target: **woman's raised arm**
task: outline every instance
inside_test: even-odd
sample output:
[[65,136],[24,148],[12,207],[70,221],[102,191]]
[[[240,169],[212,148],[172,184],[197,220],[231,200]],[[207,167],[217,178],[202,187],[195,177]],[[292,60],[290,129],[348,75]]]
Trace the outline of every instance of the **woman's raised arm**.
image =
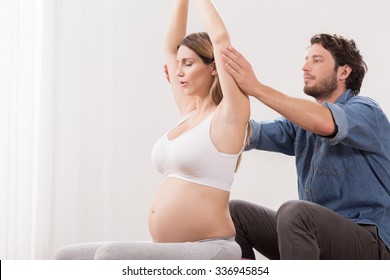
[[176,103],[181,115],[184,115],[195,108],[195,102],[193,98],[184,95],[179,83],[178,77],[176,76],[177,66],[177,47],[179,43],[186,35],[187,26],[188,10],[189,5],[188,0],[176,0],[170,18],[168,25],[165,42],[164,49],[164,54],[171,87],[174,97]]
[[231,45],[229,34],[221,16],[211,0],[196,0],[198,5],[200,15],[206,30],[209,35],[213,45],[215,61],[218,74],[223,94],[223,99],[221,103],[221,110],[229,122],[241,123],[246,124],[249,118],[250,112],[248,96],[243,93],[236,83],[232,76],[227,71],[224,66],[224,62],[222,60],[222,49]]

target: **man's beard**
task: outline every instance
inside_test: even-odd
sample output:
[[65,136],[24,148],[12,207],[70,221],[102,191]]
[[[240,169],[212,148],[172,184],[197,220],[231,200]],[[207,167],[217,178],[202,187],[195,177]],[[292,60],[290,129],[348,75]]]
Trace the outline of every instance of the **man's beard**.
[[309,86],[305,85],[303,91],[308,95],[313,97],[317,100],[325,100],[331,96],[333,92],[337,89],[337,76],[335,72],[330,77],[322,79],[317,84],[313,86]]

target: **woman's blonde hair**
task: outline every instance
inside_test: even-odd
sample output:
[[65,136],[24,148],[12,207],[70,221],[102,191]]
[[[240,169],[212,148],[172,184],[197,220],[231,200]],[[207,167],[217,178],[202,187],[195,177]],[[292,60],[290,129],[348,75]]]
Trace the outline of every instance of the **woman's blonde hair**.
[[[215,62],[212,43],[209,36],[206,32],[198,32],[194,33],[188,35],[180,41],[177,48],[183,45],[189,48],[197,54],[207,66],[208,65]],[[214,79],[210,92],[212,99],[217,106],[222,100],[223,95],[218,75],[217,70]]]

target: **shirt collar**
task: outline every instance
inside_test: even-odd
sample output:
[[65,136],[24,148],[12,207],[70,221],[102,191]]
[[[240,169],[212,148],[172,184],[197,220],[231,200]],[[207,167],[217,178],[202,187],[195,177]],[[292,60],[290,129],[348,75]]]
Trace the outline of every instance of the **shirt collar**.
[[347,89],[336,101],[335,103],[345,103],[348,99],[354,95],[352,90],[351,89]]

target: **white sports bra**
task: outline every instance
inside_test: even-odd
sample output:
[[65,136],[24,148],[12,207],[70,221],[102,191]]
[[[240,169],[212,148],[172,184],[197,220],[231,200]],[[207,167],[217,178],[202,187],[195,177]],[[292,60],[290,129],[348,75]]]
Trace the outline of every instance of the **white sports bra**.
[[[157,170],[165,177],[175,177],[190,182],[212,187],[226,191],[230,191],[233,180],[238,158],[240,154],[227,154],[219,152],[211,141],[210,134],[210,130],[213,113],[196,126],[190,130],[183,133],[177,137],[171,140],[168,139],[168,132],[164,135],[154,144],[151,155],[152,163]],[[184,116],[177,126],[187,120],[196,111],[193,111]]]

